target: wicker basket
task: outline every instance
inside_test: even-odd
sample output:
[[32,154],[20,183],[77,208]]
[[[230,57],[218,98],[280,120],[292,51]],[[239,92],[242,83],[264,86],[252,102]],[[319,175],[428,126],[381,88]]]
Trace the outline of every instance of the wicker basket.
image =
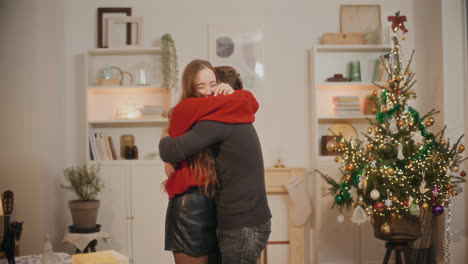
[[372,224],[374,229],[374,236],[382,240],[389,241],[401,240],[408,241],[412,241],[417,239],[421,236],[420,223],[418,217],[412,215],[397,217],[393,218],[393,217],[382,216],[378,215],[374,215],[372,220]]

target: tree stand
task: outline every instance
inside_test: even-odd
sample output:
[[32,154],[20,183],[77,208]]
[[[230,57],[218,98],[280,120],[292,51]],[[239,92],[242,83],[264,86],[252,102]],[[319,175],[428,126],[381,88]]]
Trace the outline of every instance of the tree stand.
[[395,240],[393,241],[387,241],[386,243],[386,247],[387,249],[384,257],[383,264],[388,264],[392,251],[395,251],[395,263],[398,264],[404,264],[408,263],[407,260],[409,248],[409,240]]

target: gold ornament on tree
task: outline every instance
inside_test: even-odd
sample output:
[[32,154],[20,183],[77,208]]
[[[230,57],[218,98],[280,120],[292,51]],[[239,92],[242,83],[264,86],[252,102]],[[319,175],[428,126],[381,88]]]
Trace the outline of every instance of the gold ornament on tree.
[[465,148],[465,146],[464,145],[460,145],[458,149],[459,154],[460,153],[464,152]]

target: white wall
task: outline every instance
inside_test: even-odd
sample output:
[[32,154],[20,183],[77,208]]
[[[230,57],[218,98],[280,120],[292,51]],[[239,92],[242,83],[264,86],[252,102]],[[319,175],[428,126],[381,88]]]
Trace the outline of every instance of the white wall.
[[[149,46],[164,33],[169,32],[174,37],[178,51],[180,68],[194,58],[207,58],[207,25],[220,23],[233,24],[262,24],[264,31],[265,77],[265,88],[256,124],[264,152],[265,166],[273,166],[279,151],[285,165],[310,168],[309,98],[307,50],[317,43],[322,33],[339,31],[339,4],[381,4],[383,20],[397,10],[408,16],[408,47],[417,47],[416,68],[418,82],[430,85],[441,81],[431,75],[432,68],[426,65],[424,57],[417,54],[429,54],[432,48],[440,49],[437,43],[427,44],[425,32],[432,29],[423,23],[413,22],[412,15],[425,15],[422,9],[413,9],[413,2],[423,9],[424,1],[330,0],[289,0],[223,1],[205,0],[197,1],[181,0],[177,1],[125,0],[108,1],[100,0],[64,1],[54,0],[40,1],[17,0],[0,2],[0,32],[9,38],[2,39],[0,75],[2,81],[0,110],[6,121],[2,127],[3,149],[0,153],[0,190],[7,186],[17,192],[17,218],[27,220],[22,247],[25,253],[40,251],[40,239],[45,232],[53,233],[57,243],[69,221],[66,199],[58,186],[62,178],[60,169],[84,160],[85,140],[83,136],[85,119],[82,103],[84,99],[83,51],[96,47],[96,7],[132,7],[134,14],[145,18],[144,45]],[[459,80],[455,83],[447,83],[459,79],[459,73],[448,66],[452,63],[444,58],[444,74],[452,74],[450,78],[444,78],[444,93],[437,84],[428,89],[444,98],[449,113],[457,113],[464,102],[453,103],[452,99],[462,98],[459,91],[453,95],[450,87],[462,87]],[[454,41],[452,36],[445,35],[450,25],[456,27],[460,21],[450,18],[461,0],[443,2],[444,56],[448,51],[449,57],[457,61],[455,49],[449,50],[448,40]],[[455,135],[462,134],[464,125],[452,119],[446,119],[450,128],[459,125],[461,131],[451,130]],[[443,101],[431,101],[431,97],[426,97],[430,104]]]
[[15,194],[15,220],[25,221],[22,239],[20,245],[21,254],[39,253],[42,243],[42,238],[45,233],[51,233],[52,239],[56,240],[58,229],[64,225],[60,221],[63,210],[60,199],[57,182],[61,170],[63,153],[59,118],[61,97],[59,91],[62,87],[59,80],[61,71],[58,63],[63,43],[62,25],[60,1],[51,0],[39,1],[2,1],[0,5],[0,31],[3,35],[0,53],[2,59],[0,64],[1,94],[0,113],[2,113],[2,127],[1,131],[2,147],[0,154],[0,192],[10,188]]
[[[468,113],[466,106],[466,89],[467,85],[466,80],[466,61],[467,55],[466,51],[465,6],[464,0],[446,1],[441,0],[442,12],[442,17],[443,75],[444,119],[448,131],[447,136],[453,139],[458,138],[459,135],[465,134],[464,142],[467,146],[466,134],[467,136],[467,123],[465,120]],[[453,203],[451,227],[452,233],[454,234],[451,249],[453,256],[453,263],[465,263],[468,256],[466,255],[467,241],[466,205],[467,197],[465,192],[453,199]],[[465,162],[463,168],[468,168]]]

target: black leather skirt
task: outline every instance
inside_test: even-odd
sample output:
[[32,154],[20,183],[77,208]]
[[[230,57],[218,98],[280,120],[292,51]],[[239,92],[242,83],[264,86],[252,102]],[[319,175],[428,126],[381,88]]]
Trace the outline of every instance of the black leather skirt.
[[169,200],[166,216],[165,231],[165,251],[182,252],[191,255],[208,255],[217,252],[216,225],[216,207],[214,199],[207,198],[197,187],[192,187],[183,194],[176,196]]

